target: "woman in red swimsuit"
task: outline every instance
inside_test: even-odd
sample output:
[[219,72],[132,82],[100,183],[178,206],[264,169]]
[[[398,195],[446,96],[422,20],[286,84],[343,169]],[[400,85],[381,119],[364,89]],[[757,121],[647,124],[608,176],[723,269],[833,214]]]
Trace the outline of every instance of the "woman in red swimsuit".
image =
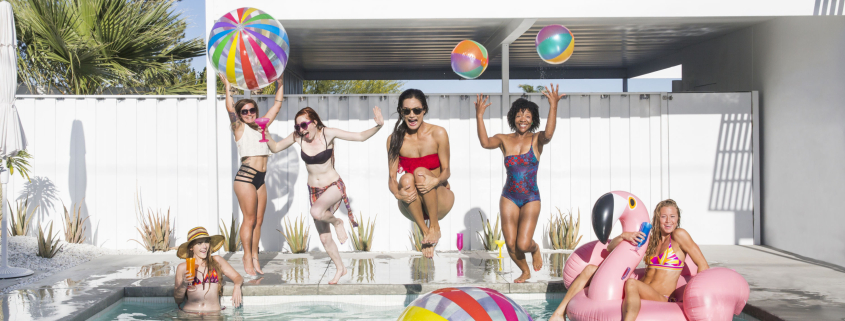
[[539,190],[537,184],[537,174],[540,155],[543,151],[543,146],[551,141],[556,125],[557,102],[565,95],[559,94],[557,86],[551,85],[543,93],[549,101],[550,109],[544,130],[538,133],[534,133],[540,126],[539,107],[534,103],[522,98],[516,100],[512,105],[507,115],[508,125],[515,133],[505,134],[497,134],[488,138],[483,118],[485,110],[489,105],[487,98],[479,94],[475,103],[477,123],[477,133],[482,147],[486,149],[500,149],[505,156],[504,164],[507,171],[507,179],[500,200],[500,210],[502,221],[502,228],[509,255],[523,272],[513,283],[522,283],[531,276],[525,253],[531,253],[534,271],[539,271],[542,267],[542,257],[539,246],[533,239],[541,208]]
[[[450,176],[450,153],[448,136],[444,128],[424,122],[424,117],[428,110],[425,94],[417,89],[407,89],[400,95],[397,110],[400,117],[387,141],[389,169],[389,188],[398,201],[400,212],[419,226],[424,235],[423,244],[423,255],[428,258],[433,257],[434,248],[441,236],[439,221],[445,217],[454,204],[454,194],[450,189],[447,180]],[[404,173],[401,177],[397,178],[397,173]],[[434,220],[428,219],[435,216]]]

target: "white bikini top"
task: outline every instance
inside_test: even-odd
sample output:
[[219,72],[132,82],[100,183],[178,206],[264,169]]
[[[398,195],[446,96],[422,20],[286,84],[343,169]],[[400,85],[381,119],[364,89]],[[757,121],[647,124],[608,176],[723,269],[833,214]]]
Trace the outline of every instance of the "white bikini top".
[[246,124],[242,124],[243,132],[241,139],[236,141],[238,152],[241,158],[252,156],[264,156],[272,154],[266,142],[264,143],[258,142],[261,140],[262,136],[260,132],[253,129]]

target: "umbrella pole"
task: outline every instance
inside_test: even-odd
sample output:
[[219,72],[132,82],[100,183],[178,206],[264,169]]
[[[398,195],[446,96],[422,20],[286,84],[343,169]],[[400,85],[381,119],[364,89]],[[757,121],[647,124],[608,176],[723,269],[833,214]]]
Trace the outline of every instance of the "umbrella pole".
[[0,164],[0,182],[2,187],[2,191],[0,199],[0,213],[3,213],[2,218],[2,226],[0,226],[2,237],[2,254],[0,254],[2,257],[2,266],[0,266],[0,279],[13,278],[27,276],[33,274],[33,271],[23,268],[17,268],[8,266],[8,248],[7,239],[8,229],[7,225],[8,217],[12,213],[5,213],[5,209],[1,204],[5,202],[7,191],[7,185],[9,178],[9,170],[3,166],[5,163],[5,159],[1,159],[4,160]]

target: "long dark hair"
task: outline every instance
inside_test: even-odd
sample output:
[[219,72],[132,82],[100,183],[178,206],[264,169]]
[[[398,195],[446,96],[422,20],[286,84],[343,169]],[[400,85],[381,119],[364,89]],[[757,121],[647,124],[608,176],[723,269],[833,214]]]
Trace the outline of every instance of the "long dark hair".
[[254,123],[248,123],[244,122],[242,118],[241,111],[247,104],[252,104],[255,109],[256,107],[256,116],[258,116],[258,105],[255,100],[249,99],[241,99],[235,103],[235,110],[238,121],[245,124],[254,130],[260,131],[258,125]]
[[[310,107],[306,107],[299,110],[296,114],[294,118],[294,123],[298,117],[304,115],[314,122],[318,130],[321,130],[326,127],[322,122],[319,116],[314,109]],[[334,148],[333,146],[332,155],[332,166],[334,169]],[[295,135],[302,137],[299,131],[295,131]]]
[[399,118],[394,126],[394,130],[391,135],[390,146],[388,151],[389,161],[393,161],[399,157],[399,153],[403,144],[405,136],[408,130],[407,124],[404,121],[402,110],[404,100],[411,98],[414,98],[421,101],[424,113],[428,113],[428,107],[425,95],[420,89],[407,89],[401,93],[398,100],[397,113],[399,114]]

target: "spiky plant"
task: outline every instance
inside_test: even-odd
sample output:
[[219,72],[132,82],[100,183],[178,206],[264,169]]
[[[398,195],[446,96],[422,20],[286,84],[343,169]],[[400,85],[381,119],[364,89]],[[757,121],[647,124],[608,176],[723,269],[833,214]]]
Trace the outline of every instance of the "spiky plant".
[[227,252],[236,252],[242,247],[242,243],[239,237],[239,230],[237,221],[233,214],[231,226],[231,229],[228,229],[224,221],[221,219],[222,226],[218,226],[223,235],[224,239],[223,246],[223,250]]
[[413,226],[412,230],[409,236],[409,240],[411,241],[413,249],[418,252],[422,252],[422,243],[424,236],[424,235],[420,227],[416,224],[412,224]]
[[63,219],[65,227],[65,240],[67,243],[82,244],[85,240],[85,234],[86,228],[83,226],[88,217],[84,219],[81,218],[81,205],[84,201],[84,197],[79,203],[78,207],[72,206],[71,210],[73,213],[72,217],[63,203],[64,213],[64,217]]
[[56,236],[59,234],[57,233],[54,235],[52,231],[53,224],[50,221],[49,227],[49,231],[45,234],[39,222],[38,229],[39,232],[38,237],[38,243],[37,256],[44,258],[53,258],[59,251],[63,246],[59,246],[59,240]]
[[548,258],[549,266],[550,276],[555,277],[562,277],[564,276],[563,272],[565,267],[565,263],[571,253],[551,253]]
[[573,222],[573,216],[571,211],[565,215],[562,212],[558,207],[558,214],[556,215],[552,214],[549,220],[549,232],[548,230],[549,239],[553,249],[558,250],[562,249],[569,250],[574,249],[580,241],[582,236],[579,236],[580,224],[580,208],[578,212],[579,215],[577,221]]
[[[24,236],[28,235],[30,228],[30,223],[33,216],[32,214],[38,208],[37,204],[32,211],[29,211],[28,206],[29,199],[28,197],[24,200],[17,200],[17,209],[11,217],[12,220],[10,230],[10,236]],[[9,213],[13,212],[10,204],[7,200],[7,204],[9,208]]]
[[352,226],[351,221],[349,224],[351,229],[349,234],[351,235],[353,248],[358,251],[370,251],[372,246],[373,232],[374,231],[375,219],[368,218],[366,222],[362,218],[362,216],[359,212],[359,216],[357,217],[357,221],[362,223],[358,227],[356,233],[356,228]]
[[284,232],[276,230],[283,234],[289,246],[292,253],[305,253],[308,249],[310,233],[310,224],[306,226],[306,219],[301,215],[291,223],[289,217],[285,217]]
[[374,263],[373,259],[352,259],[352,269],[351,273],[354,279],[357,275],[357,282],[374,282]]
[[166,251],[171,248],[170,237],[172,232],[170,216],[170,209],[167,210],[166,216],[160,212],[154,213],[151,209],[147,209],[146,217],[141,205],[139,193],[136,193],[136,206],[137,216],[142,226],[136,228],[140,234],[143,243],[134,239],[132,240],[142,245],[146,250],[153,252],[160,251]]
[[484,218],[479,210],[479,215],[481,219],[483,228],[483,235],[479,230],[478,235],[482,242],[484,247],[488,251],[494,251],[498,250],[498,245],[494,242],[497,240],[501,240],[502,234],[501,230],[499,226],[499,215],[496,216],[496,220],[495,227],[491,227],[489,220]]

